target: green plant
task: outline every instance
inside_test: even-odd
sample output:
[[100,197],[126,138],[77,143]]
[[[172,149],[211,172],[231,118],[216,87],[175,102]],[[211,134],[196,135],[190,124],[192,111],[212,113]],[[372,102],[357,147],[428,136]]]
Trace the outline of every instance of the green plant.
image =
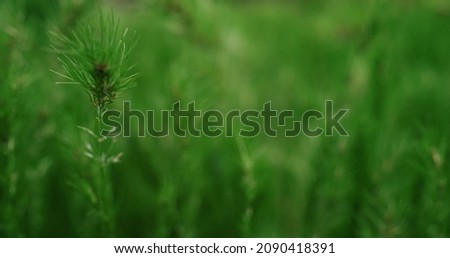
[[[114,235],[122,237],[450,237],[450,148],[449,144],[450,120],[446,111],[450,109],[450,66],[449,1],[372,1],[368,4],[361,1],[236,1],[172,0],[167,1],[2,0],[0,6],[0,237],[89,237]],[[119,26],[115,40],[106,29],[101,30],[100,19],[111,32],[111,17],[96,17],[81,23],[94,8],[111,9],[120,13],[121,23],[139,30],[139,42],[133,56],[140,72],[138,83],[152,85],[128,91],[119,98],[131,98],[133,109],[161,111],[180,101],[183,106],[194,100],[200,110],[215,109],[225,113],[231,110],[258,108],[270,99],[275,109],[294,109],[296,116],[309,109],[321,109],[324,99],[334,99],[339,107],[351,109],[345,124],[351,137],[271,137],[241,138],[175,137],[117,138],[118,142],[98,136],[97,104],[103,101],[105,108],[113,108],[107,103],[114,94],[104,86],[111,85],[113,76],[124,79],[132,75],[128,61],[118,76],[118,64],[107,51],[114,52],[125,31]],[[54,55],[48,53],[49,38],[44,32],[55,28],[60,31],[51,34],[61,65]],[[129,30],[124,38],[126,53],[135,42]],[[154,117],[155,129],[165,126],[162,117]],[[124,48],[120,43],[115,59],[119,60]],[[132,136],[141,127],[130,127]],[[91,60],[88,49],[95,49]],[[52,67],[61,77],[49,72]],[[63,86],[53,83],[63,79]]]
[[74,30],[71,35],[66,35],[56,32],[52,32],[54,43],[52,47],[58,56],[57,58],[62,65],[65,73],[50,70],[67,80],[56,84],[80,85],[86,91],[97,110],[95,131],[83,126],[77,126],[91,137],[92,141],[85,142],[85,156],[92,160],[97,173],[88,178],[81,176],[71,185],[83,193],[96,209],[96,213],[101,222],[103,231],[106,235],[112,235],[114,231],[114,212],[110,173],[109,170],[112,163],[119,162],[122,153],[111,154],[113,140],[101,135],[102,129],[101,121],[103,113],[107,110],[107,106],[112,103],[121,93],[130,88],[136,86],[137,73],[131,73],[133,66],[129,64],[129,55],[136,42],[135,33],[128,36],[128,28],[121,30],[117,19],[112,15],[105,17],[100,13],[97,24],[92,19],[87,23],[83,23]]
[[58,59],[62,64],[66,74],[62,74],[56,71],[52,71],[68,80],[57,84],[72,84],[81,85],[89,95],[94,105],[98,108],[99,112],[104,111],[108,104],[110,104],[124,91],[136,85],[135,79],[138,73],[131,73],[133,66],[129,64],[129,56],[136,42],[136,34],[128,35],[128,27],[120,34],[120,29],[119,22],[112,14],[106,18],[101,13],[97,25],[92,24],[94,23],[83,24],[74,30],[71,35],[67,36],[63,34],[52,32],[53,36],[56,40],[52,47],[58,55]]

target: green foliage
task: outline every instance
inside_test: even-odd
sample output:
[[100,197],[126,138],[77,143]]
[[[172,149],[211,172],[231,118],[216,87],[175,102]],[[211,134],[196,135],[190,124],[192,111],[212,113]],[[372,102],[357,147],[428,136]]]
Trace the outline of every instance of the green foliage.
[[97,24],[91,21],[80,25],[68,36],[61,33],[52,33],[55,43],[53,47],[58,56],[58,60],[62,63],[66,76],[55,71],[59,75],[68,80],[58,84],[78,84],[82,86],[89,95],[94,105],[104,110],[108,104],[112,103],[116,97],[129,88],[135,86],[135,79],[138,73],[131,73],[132,65],[129,64],[129,58],[130,52],[136,43],[136,35],[128,35],[128,28],[122,31],[120,30],[119,23],[112,14],[106,18],[100,13]]
[[[450,162],[449,134],[450,84],[450,33],[450,5],[445,1],[337,1],[210,1],[206,0],[128,1],[113,1],[111,8],[129,30],[121,29],[115,17],[85,18],[97,14],[93,1],[62,1],[50,8],[49,1],[1,1],[0,15],[0,237],[320,237],[450,237]],[[323,109],[324,100],[332,98],[338,107],[350,108],[350,112],[343,122],[350,137],[289,138],[260,136],[253,138],[138,137],[118,138],[113,142],[98,136],[98,109],[121,107],[116,98],[122,92],[121,99],[130,100],[134,109],[168,110],[176,100],[184,105],[193,100],[200,109],[216,109],[226,112],[232,109],[260,109],[269,99],[275,109],[293,109],[297,115],[309,109]],[[95,107],[88,103],[81,88],[88,92]],[[133,62],[141,76],[135,77],[130,68]],[[130,32],[135,30],[141,39],[137,43]],[[123,91],[136,83],[140,86],[128,91]],[[45,31],[58,31],[49,38]],[[63,76],[65,83],[55,85]]]

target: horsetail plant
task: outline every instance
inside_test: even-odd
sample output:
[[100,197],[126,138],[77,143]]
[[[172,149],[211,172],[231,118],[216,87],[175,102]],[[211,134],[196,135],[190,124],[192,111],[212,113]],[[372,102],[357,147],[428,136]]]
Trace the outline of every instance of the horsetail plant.
[[74,84],[81,85],[89,95],[93,104],[97,107],[99,111],[104,111],[109,103],[110,104],[124,91],[132,87],[136,86],[136,81],[137,73],[130,73],[134,65],[129,65],[129,56],[136,43],[136,34],[128,35],[129,31],[127,27],[121,34],[119,23],[112,14],[105,19],[102,14],[100,16],[97,28],[91,24],[82,25],[72,31],[72,35],[67,36],[59,33],[53,33],[57,43],[52,47],[58,55],[58,59],[61,63],[66,73],[65,75],[55,71],[53,72],[68,80],[63,82],[57,82],[57,84]]
[[80,177],[81,182],[73,184],[76,188],[85,193],[89,200],[95,207],[105,233],[112,237],[114,230],[114,211],[112,201],[111,179],[108,171],[112,163],[119,162],[122,153],[110,155],[112,140],[102,135],[102,115],[107,111],[108,107],[121,93],[130,88],[136,86],[137,73],[132,73],[133,65],[129,65],[129,56],[137,40],[134,32],[131,36],[127,28],[122,30],[117,19],[111,14],[107,18],[100,14],[98,21],[82,24],[74,29],[70,35],[57,32],[50,32],[54,42],[52,46],[63,69],[64,73],[50,70],[66,80],[56,84],[80,85],[88,95],[97,112],[96,133],[87,127],[78,127],[96,140],[94,146],[87,142],[84,154],[94,162],[96,168],[91,176],[93,180],[89,181]]

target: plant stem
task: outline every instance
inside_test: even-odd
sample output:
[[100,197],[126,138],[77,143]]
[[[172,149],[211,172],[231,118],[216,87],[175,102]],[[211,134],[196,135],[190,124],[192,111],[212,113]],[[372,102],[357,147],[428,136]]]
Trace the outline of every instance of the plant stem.
[[109,161],[105,152],[104,144],[105,144],[107,139],[101,135],[102,128],[101,121],[101,117],[103,113],[104,109],[102,107],[98,107],[96,121],[97,119],[97,135],[98,133],[97,145],[98,155],[97,160],[99,164],[99,182],[98,186],[99,204],[99,211],[101,215],[102,219],[103,227],[106,235],[112,237],[114,236],[114,209],[113,204],[112,181],[109,169],[111,162]]

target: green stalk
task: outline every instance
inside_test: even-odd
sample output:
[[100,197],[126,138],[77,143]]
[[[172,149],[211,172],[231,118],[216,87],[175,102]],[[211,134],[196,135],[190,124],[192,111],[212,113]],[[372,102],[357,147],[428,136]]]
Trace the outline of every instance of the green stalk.
[[101,135],[102,129],[101,119],[108,106],[125,90],[135,86],[137,74],[131,72],[133,65],[128,64],[130,51],[136,43],[135,35],[129,35],[127,27],[120,33],[119,21],[111,14],[107,17],[100,13],[97,20],[91,19],[77,27],[72,33],[66,34],[59,32],[52,33],[54,40],[53,47],[65,72],[52,71],[66,80],[57,84],[78,85],[87,92],[93,105],[97,108],[95,133],[86,128],[81,128],[95,138],[94,150],[90,146],[85,154],[95,162],[95,167],[93,171],[93,185],[86,182],[91,188],[89,194],[94,191],[95,195],[91,200],[100,219],[102,231],[106,236],[114,236],[114,212],[112,182],[110,171],[111,164],[119,161],[121,154],[110,155],[112,144],[111,139]]
[[97,133],[98,137],[97,142],[98,155],[97,159],[99,163],[99,177],[100,181],[98,186],[99,196],[100,214],[102,215],[103,227],[106,235],[110,237],[114,237],[114,222],[115,218],[114,211],[112,187],[112,180],[110,174],[110,167],[111,163],[109,159],[106,158],[108,154],[105,150],[104,146],[107,142],[108,139],[102,136],[101,133],[102,129],[101,118],[103,112],[103,108],[98,107],[96,121],[97,119]]

